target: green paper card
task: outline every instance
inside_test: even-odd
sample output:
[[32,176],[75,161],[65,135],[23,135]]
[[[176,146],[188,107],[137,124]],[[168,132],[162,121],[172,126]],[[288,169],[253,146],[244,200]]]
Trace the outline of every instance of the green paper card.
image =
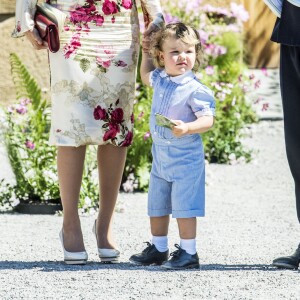
[[176,123],[175,123],[170,119],[165,116],[158,113],[155,113],[155,116],[157,125],[171,129],[174,127],[172,126],[176,126]]

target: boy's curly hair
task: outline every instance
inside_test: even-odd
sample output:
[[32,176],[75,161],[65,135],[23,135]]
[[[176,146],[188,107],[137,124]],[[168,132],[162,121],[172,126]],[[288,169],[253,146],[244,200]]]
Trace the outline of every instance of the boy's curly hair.
[[180,22],[177,23],[168,24],[159,30],[151,35],[150,48],[150,54],[153,60],[155,67],[164,68],[164,63],[160,59],[159,55],[161,50],[163,51],[162,47],[164,43],[168,38],[172,37],[176,39],[180,39],[184,43],[188,45],[195,45],[196,59],[195,64],[192,71],[197,71],[201,65],[202,55],[202,47],[199,34],[197,30],[190,26],[188,26]]

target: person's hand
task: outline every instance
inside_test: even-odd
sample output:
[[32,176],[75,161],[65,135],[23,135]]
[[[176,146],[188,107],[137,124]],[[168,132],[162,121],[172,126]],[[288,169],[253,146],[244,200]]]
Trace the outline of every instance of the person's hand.
[[150,45],[150,37],[148,34],[147,36],[143,35],[142,42],[142,49],[144,53],[149,53]]
[[149,36],[154,32],[158,31],[161,28],[155,24],[153,23],[155,22],[151,22],[146,30],[143,34],[145,37]]
[[32,28],[34,29],[32,31],[28,31],[23,34],[26,36],[26,37],[30,42],[35,49],[39,50],[44,49],[48,49],[48,47],[47,43],[42,40],[36,28]]
[[151,34],[159,30],[160,28],[152,22],[151,22],[148,27],[147,30],[143,33],[142,46],[143,52],[144,52],[148,53],[150,48],[150,40]]
[[173,125],[172,132],[176,137],[180,137],[188,133],[189,128],[187,123],[182,122],[184,121],[178,120],[171,120],[178,125],[174,126]]

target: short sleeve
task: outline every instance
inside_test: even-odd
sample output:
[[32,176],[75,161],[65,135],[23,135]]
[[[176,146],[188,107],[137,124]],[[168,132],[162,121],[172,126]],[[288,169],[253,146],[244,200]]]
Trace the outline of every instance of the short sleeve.
[[158,77],[162,70],[158,68],[157,68],[151,72],[150,71],[150,75],[148,76],[150,76],[149,80],[151,88],[152,87],[154,87],[158,78]]
[[14,30],[12,34],[12,37],[20,37],[24,35],[24,33],[30,30],[32,31],[34,27],[34,20],[33,22],[35,12],[36,10],[36,6],[37,0],[16,0],[15,22],[15,26]]
[[215,100],[213,94],[213,93],[210,89],[205,86],[202,86],[202,87],[196,90],[192,95],[190,99],[190,104],[193,111],[197,118],[204,116],[215,116]]

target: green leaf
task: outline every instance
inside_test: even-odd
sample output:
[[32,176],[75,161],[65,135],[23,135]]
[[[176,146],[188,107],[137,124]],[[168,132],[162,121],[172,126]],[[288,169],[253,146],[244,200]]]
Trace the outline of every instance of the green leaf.
[[85,58],[84,58],[80,60],[80,68],[81,68],[83,72],[85,72],[89,69],[91,64],[90,62],[91,61]]

